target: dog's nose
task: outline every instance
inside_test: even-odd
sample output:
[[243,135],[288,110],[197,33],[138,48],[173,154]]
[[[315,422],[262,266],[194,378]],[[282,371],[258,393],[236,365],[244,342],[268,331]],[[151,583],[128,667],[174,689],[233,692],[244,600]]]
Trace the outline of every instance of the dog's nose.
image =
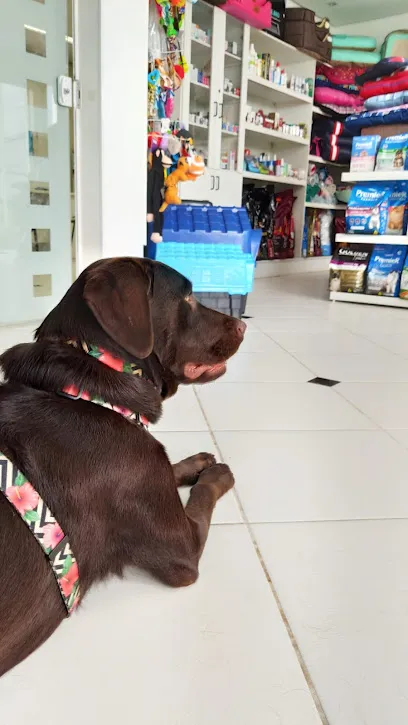
[[243,339],[246,330],[247,328],[247,326],[245,322],[241,320],[240,319],[237,323],[237,329],[239,334]]

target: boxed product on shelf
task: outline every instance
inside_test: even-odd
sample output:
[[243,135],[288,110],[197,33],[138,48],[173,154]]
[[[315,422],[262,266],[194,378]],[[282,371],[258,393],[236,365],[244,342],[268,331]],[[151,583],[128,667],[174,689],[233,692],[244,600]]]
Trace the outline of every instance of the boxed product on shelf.
[[331,292],[342,292],[360,294],[364,293],[365,289],[365,282],[366,274],[372,250],[372,245],[351,245],[346,247],[340,246],[336,251],[330,264],[330,268],[329,287]]
[[408,300],[408,253],[405,258],[405,259],[401,276],[400,289],[399,296],[400,298]]
[[399,171],[408,169],[408,133],[404,133],[396,136],[391,136],[382,140],[379,148],[375,167],[376,171]]
[[395,245],[375,245],[372,252],[368,266],[366,288],[366,294],[393,297],[398,297],[402,270],[406,256],[406,246]]
[[350,165],[350,172],[370,172],[374,170],[376,162],[377,152],[382,138],[378,135],[373,136],[357,137],[353,137],[352,149],[352,153]]
[[357,184],[353,189],[346,212],[346,231],[350,233],[378,235],[388,234],[401,235],[406,233],[407,227],[407,216],[408,186],[406,182],[375,182],[367,184]]

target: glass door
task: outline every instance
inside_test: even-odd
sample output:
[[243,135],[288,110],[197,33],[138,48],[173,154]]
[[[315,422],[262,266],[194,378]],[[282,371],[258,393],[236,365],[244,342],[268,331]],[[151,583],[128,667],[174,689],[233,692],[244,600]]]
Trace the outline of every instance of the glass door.
[[72,66],[71,7],[67,0],[1,0],[0,9],[0,324],[13,324],[42,319],[63,295],[72,281],[73,273],[74,222],[73,215],[73,174],[72,109],[58,105],[57,84],[59,76],[68,76]]

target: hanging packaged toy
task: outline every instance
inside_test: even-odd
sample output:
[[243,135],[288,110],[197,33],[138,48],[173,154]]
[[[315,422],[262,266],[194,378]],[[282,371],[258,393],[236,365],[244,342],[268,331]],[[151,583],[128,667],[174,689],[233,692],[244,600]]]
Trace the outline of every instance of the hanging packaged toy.
[[155,0],[161,24],[168,38],[177,37],[183,26],[186,0]]

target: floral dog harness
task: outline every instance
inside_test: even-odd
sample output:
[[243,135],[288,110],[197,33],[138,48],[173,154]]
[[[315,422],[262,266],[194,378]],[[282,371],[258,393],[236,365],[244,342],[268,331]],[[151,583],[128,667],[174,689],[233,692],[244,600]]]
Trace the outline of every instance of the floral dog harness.
[[0,453],[0,490],[10,502],[26,524],[43,550],[48,559],[58,584],[61,595],[69,616],[79,603],[80,595],[78,566],[67,537],[49,509],[28,480],[5,456]]
[[[80,601],[80,582],[78,565],[67,537],[50,510],[23,473],[19,471],[15,465],[0,452],[0,491],[15,509],[28,527],[47,557],[56,579],[68,616],[74,611]],[[102,406],[120,414],[130,421],[135,422],[144,428],[148,425],[147,419],[139,413],[106,402],[99,398],[93,398],[85,391],[74,386],[65,387],[61,394],[71,399],[82,399]],[[135,365],[115,357],[100,348],[70,341],[70,346],[83,349],[86,353],[115,370],[144,377],[142,370]]]

